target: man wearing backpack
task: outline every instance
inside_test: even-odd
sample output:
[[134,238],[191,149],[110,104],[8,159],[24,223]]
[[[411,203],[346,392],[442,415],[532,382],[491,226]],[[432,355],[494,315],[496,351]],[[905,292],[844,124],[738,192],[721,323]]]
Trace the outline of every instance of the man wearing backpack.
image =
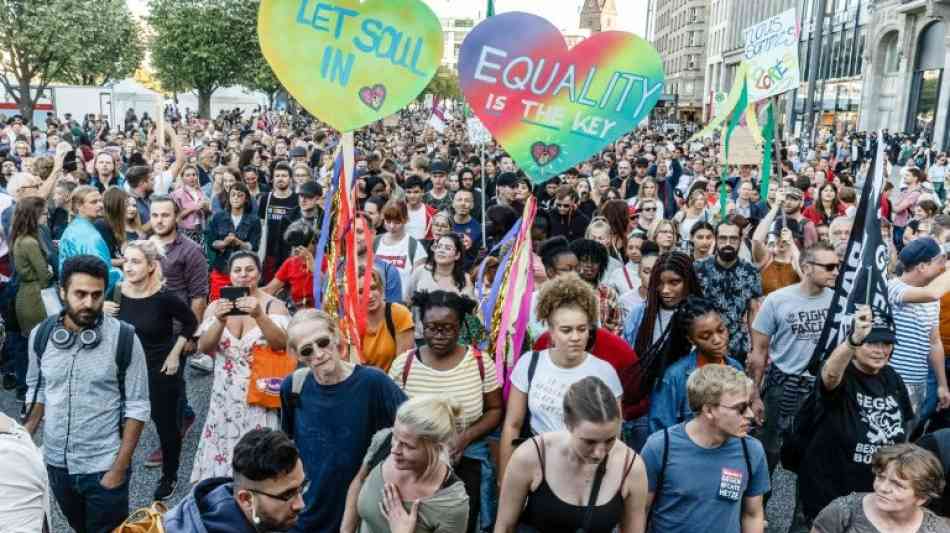
[[762,444],[747,436],[752,420],[753,383],[744,373],[728,365],[705,365],[693,372],[687,382],[687,395],[690,408],[697,415],[691,420],[657,432],[649,437],[642,453],[647,472],[649,517],[653,531],[668,533],[690,533],[697,530],[726,532],[759,533],[764,530],[764,515],[763,495],[770,489],[768,468]]
[[65,307],[61,315],[48,318],[34,329],[29,340],[28,400],[31,404],[25,428],[32,434],[45,417],[43,433],[44,457],[52,491],[71,527],[79,533],[110,532],[128,515],[130,467],[132,456],[150,412],[147,372],[144,351],[131,326],[103,314],[102,310],[108,278],[108,266],[96,256],[78,255],[64,261],[60,293]]

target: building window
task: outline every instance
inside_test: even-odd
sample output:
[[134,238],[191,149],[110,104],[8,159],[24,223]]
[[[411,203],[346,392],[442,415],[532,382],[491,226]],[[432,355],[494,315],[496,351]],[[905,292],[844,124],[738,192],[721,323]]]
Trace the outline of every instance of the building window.
[[892,31],[887,34],[882,41],[880,49],[883,54],[883,68],[885,74],[896,74],[899,70],[899,66],[900,56],[898,46],[898,31]]

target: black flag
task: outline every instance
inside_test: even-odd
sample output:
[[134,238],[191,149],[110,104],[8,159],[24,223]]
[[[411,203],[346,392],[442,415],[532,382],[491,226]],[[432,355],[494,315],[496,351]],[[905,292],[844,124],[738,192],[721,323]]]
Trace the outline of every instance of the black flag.
[[887,286],[883,273],[886,269],[889,259],[888,245],[882,240],[880,202],[885,180],[883,143],[879,143],[877,152],[869,169],[870,175],[866,178],[860,202],[856,211],[846,254],[842,261],[835,287],[835,293],[809,368],[816,375],[820,365],[850,333],[856,305],[869,304],[875,316],[892,316],[887,294]]

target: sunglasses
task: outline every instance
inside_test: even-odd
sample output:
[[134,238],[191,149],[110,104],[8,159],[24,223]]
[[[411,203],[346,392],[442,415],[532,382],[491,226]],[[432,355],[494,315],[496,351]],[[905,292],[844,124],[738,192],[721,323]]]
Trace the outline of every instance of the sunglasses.
[[322,349],[326,349],[332,342],[331,338],[327,337],[320,337],[313,342],[305,345],[298,349],[298,353],[301,358],[310,358],[314,356],[317,348]]
[[657,210],[657,208],[653,207],[651,208],[642,208],[641,211],[646,212],[656,212]]
[[810,264],[821,267],[827,272],[832,272],[839,269],[840,263],[829,263],[827,264],[815,262],[810,262]]

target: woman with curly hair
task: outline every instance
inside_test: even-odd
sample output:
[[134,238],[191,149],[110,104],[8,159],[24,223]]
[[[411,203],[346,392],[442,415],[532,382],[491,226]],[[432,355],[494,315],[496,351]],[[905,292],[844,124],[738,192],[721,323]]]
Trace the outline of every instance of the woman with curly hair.
[[[551,349],[525,353],[517,361],[511,375],[511,383],[500,445],[500,471],[504,472],[518,441],[538,433],[558,431],[564,428],[563,411],[563,397],[572,384],[588,376],[599,377],[619,400],[623,392],[617,373],[611,365],[586,351],[591,325],[597,322],[599,316],[597,296],[589,284],[574,273],[564,273],[550,280],[542,286],[537,303],[536,316],[547,324],[551,340]],[[532,387],[532,383],[544,383],[543,387]]]

